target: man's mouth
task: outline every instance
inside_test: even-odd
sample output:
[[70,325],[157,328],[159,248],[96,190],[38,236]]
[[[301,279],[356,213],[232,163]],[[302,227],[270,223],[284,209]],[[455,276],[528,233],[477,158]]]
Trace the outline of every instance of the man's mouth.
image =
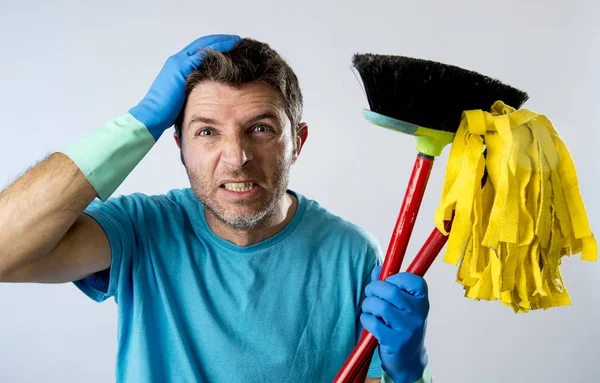
[[221,188],[224,188],[230,191],[239,192],[247,192],[253,189],[257,184],[250,182],[239,182],[237,183],[225,183],[221,185]]

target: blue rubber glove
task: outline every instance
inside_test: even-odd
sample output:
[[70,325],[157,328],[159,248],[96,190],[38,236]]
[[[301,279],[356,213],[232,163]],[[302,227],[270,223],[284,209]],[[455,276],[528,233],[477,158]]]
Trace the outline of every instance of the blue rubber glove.
[[372,274],[372,281],[365,289],[366,297],[362,305],[361,322],[365,329],[375,336],[379,342],[379,353],[383,370],[392,378],[394,383],[414,383],[422,377],[428,360],[424,342],[429,305],[427,285],[424,279],[418,276],[405,272],[390,276],[384,281],[377,280],[382,267],[376,267]]
[[241,38],[235,35],[211,35],[197,39],[173,56],[169,57],[147,93],[140,103],[128,112],[140,122],[144,124],[153,137],[157,141],[164,131],[173,125],[183,106],[185,99],[185,86],[188,75],[202,65],[204,54],[201,49],[208,48],[223,52],[231,49],[239,43]]

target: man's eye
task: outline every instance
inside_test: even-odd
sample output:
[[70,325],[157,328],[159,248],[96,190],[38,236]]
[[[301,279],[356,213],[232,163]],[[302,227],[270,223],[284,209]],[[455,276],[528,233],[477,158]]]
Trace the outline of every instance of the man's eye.
[[211,129],[206,129],[199,131],[197,134],[197,136],[210,136],[214,135],[214,131]]
[[253,129],[254,132],[260,132],[258,133],[264,132],[268,132],[270,129],[270,127],[264,124],[258,124],[260,125],[256,125]]

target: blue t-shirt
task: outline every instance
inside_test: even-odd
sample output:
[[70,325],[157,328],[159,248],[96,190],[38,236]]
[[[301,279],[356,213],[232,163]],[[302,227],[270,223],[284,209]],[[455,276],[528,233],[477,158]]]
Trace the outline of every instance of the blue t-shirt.
[[[105,202],[94,201],[85,212],[99,223],[107,234],[112,250],[111,268],[75,283],[86,295],[99,302],[113,296],[118,305],[118,346],[116,366],[117,382],[331,382],[360,337],[360,304],[373,267],[380,259],[380,248],[374,237],[361,228],[330,213],[316,202],[290,191],[298,200],[297,212],[287,226],[274,236],[251,246],[239,247],[215,235],[206,223],[203,206],[189,188],[158,196],[134,195],[112,198]],[[382,376],[380,362],[376,352],[368,375],[374,377]]]

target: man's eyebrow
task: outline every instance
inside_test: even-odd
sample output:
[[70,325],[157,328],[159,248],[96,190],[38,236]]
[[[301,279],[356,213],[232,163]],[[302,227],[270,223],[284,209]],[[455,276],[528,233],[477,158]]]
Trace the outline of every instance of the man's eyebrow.
[[197,115],[194,115],[190,120],[188,124],[188,126],[193,124],[196,123],[215,124],[217,124],[217,121],[213,119]]
[[[281,116],[277,113],[270,111],[266,111],[268,112],[261,113],[253,117],[247,121],[247,124],[251,124],[264,119],[273,119],[281,123]],[[214,125],[218,124],[217,120],[211,118],[205,117],[198,115],[194,115],[190,120],[187,125],[190,126],[197,123],[202,123],[207,124]]]
[[250,119],[247,123],[250,124],[265,119],[273,119],[280,123],[281,123],[281,117],[280,115],[276,113],[271,111],[267,111],[267,112],[262,113]]

